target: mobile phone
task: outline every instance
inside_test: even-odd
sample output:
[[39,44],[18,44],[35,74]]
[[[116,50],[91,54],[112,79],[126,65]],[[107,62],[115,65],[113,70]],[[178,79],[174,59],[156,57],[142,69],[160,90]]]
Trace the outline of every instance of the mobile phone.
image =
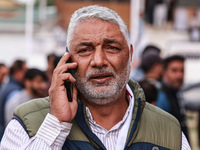
[[[69,103],[70,102],[72,102],[71,87],[71,82],[68,80],[66,80],[65,79],[64,84],[66,91]],[[71,62],[71,58],[70,57],[66,63],[70,63]],[[71,73],[71,70],[69,69],[65,72],[70,73]],[[66,48],[66,52],[69,52],[67,46]]]

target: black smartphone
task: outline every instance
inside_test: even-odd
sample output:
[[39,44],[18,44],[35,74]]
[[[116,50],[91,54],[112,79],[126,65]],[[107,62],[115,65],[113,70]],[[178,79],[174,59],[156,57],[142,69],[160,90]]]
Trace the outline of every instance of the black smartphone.
[[[71,82],[69,80],[65,80],[64,84],[65,86],[66,91],[69,103],[70,102],[72,102],[71,87]],[[70,63],[71,62],[71,58],[69,58],[69,60],[65,63]],[[72,70],[68,69],[67,73],[71,73],[71,71]],[[66,48],[66,52],[69,52],[67,46]]]

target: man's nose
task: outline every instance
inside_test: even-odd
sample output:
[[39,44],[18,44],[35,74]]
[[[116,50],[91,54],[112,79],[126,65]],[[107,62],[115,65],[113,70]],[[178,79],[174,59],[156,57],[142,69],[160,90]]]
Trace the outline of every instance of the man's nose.
[[91,65],[94,67],[102,67],[106,65],[106,57],[105,53],[101,47],[102,46],[99,46],[95,49],[92,60],[91,61]]

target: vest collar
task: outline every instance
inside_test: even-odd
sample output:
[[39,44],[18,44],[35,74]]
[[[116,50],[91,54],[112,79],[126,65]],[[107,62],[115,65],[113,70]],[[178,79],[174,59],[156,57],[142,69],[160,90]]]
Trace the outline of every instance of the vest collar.
[[[136,136],[137,132],[136,131],[140,117],[142,113],[143,109],[145,105],[145,97],[143,91],[139,85],[139,84],[131,80],[130,79],[128,83],[134,95],[135,99],[132,118],[131,125],[133,125],[129,128],[127,142],[126,141],[126,146],[130,146],[129,145]],[[103,144],[99,139],[91,130],[89,126],[88,120],[86,116],[86,108],[85,103],[80,101],[79,104],[76,117],[77,122],[87,136],[91,142],[95,147],[101,147],[101,148],[106,150],[105,146]]]

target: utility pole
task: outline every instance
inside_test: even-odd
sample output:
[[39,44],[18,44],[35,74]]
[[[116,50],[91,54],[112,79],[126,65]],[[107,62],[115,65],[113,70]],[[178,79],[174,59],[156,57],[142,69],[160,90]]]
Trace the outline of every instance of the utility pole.
[[138,42],[139,28],[140,12],[140,0],[131,0],[130,3],[131,3],[130,8],[130,18],[131,16],[130,21],[130,37],[131,41],[129,41],[133,44],[134,50],[134,56],[136,56],[138,52],[137,51],[137,45],[139,41]]
[[47,0],[39,0],[39,22],[42,23],[46,20],[47,16],[46,17],[47,4]]
[[34,6],[35,0],[27,0],[26,3],[26,15],[25,30],[25,40],[26,44],[25,42],[26,47],[25,47],[27,52],[30,53],[33,51],[33,38],[34,22]]

